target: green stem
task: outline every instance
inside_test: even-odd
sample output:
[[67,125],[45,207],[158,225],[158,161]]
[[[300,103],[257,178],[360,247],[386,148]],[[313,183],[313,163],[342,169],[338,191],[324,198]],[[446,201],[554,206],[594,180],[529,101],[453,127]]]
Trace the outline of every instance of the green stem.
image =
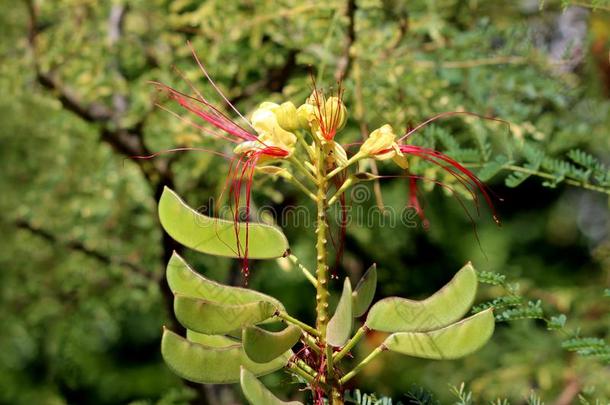
[[311,282],[314,287],[318,286],[317,285],[317,281],[316,279],[310,271],[303,265],[301,263],[295,255],[291,254],[288,257],[290,261],[298,267],[303,273],[307,279],[307,280]]
[[[318,377],[318,373],[302,360],[297,358],[296,362],[297,366],[303,370],[316,379]],[[325,383],[325,381],[321,375],[320,377],[320,381],[324,383]]]
[[346,165],[337,167],[329,173],[326,176],[326,180],[330,180],[331,179],[345,169],[353,164],[366,157],[365,155],[359,152],[358,152],[347,161]]
[[303,378],[310,384],[315,384],[315,377],[311,375],[307,372],[301,368],[295,363],[289,363],[287,366],[288,370],[289,370],[295,374]]
[[352,378],[377,356],[384,351],[388,349],[382,344],[374,350],[364,359],[348,373],[344,375],[340,380],[339,378],[339,384],[342,385],[344,384]]
[[311,199],[314,201],[316,200],[316,196],[301,182],[295,177],[291,175],[283,175],[285,176],[281,176],[296,186]]
[[[552,180],[556,179],[556,176],[536,170],[518,166],[516,165],[506,164],[501,167],[502,170],[522,173],[546,179]],[[610,188],[606,188],[584,181],[577,180],[569,178],[567,178],[562,181],[571,186],[579,187],[584,189],[598,192],[610,195]],[[471,164],[464,164],[465,167],[472,168],[476,168],[481,167],[484,165],[479,163],[475,163]]]
[[320,332],[317,330],[297,319],[287,314],[288,313],[278,311],[277,316],[286,321],[300,327],[302,329],[312,335],[318,337],[320,337]]
[[316,234],[317,238],[316,244],[317,258],[316,277],[317,281],[316,288],[316,328],[320,333],[324,341],[326,336],[326,329],[328,321],[328,299],[329,295],[328,288],[328,276],[327,253],[326,249],[328,225],[327,214],[327,195],[328,183],[326,177],[325,157],[323,148],[319,148],[317,160],[317,179],[318,189],[316,198],[317,202]]
[[338,362],[344,357],[348,354],[351,350],[370,329],[365,325],[361,326],[354,335],[339,352],[336,352],[333,357],[334,362]]
[[307,332],[303,331],[302,335],[305,342],[310,348],[318,354],[321,356],[322,352],[315,338],[314,338],[309,334]]
[[334,370],[333,353],[333,349],[331,345],[327,343],[325,350],[326,358],[327,363],[326,368],[329,379],[333,379],[334,375]]
[[296,168],[310,180],[315,184],[317,184],[317,180],[318,181],[308,169],[307,169],[294,155],[289,158],[290,162],[294,164]]
[[340,187],[331,198],[328,203],[329,206],[332,206],[337,200],[347,189],[359,181],[353,176],[351,176],[347,179],[346,179]]
[[304,148],[308,155],[311,161],[313,161],[315,156],[314,157],[314,153],[312,149],[307,143],[304,138],[302,129],[296,132],[296,134],[297,138],[302,147]]
[[[551,174],[544,173],[536,170],[528,169],[523,167],[512,165],[504,165],[503,169],[532,175],[551,180],[557,178]],[[583,188],[589,190],[604,193],[610,195],[610,190],[590,183],[567,178],[563,180],[566,184]]]

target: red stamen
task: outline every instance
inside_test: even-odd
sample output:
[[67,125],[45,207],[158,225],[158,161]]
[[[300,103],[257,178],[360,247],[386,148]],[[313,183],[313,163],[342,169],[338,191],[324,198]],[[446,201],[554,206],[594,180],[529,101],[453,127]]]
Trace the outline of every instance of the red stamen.
[[417,185],[415,177],[409,177],[409,205],[414,208],[422,223],[423,226],[426,231],[429,227],[429,222],[425,216],[423,209],[419,202]]
[[410,154],[422,157],[429,161],[442,167],[454,176],[457,180],[464,180],[454,171],[434,159],[438,159],[447,163],[469,179],[472,182],[471,187],[476,188],[480,191],[485,199],[487,204],[492,211],[494,221],[499,225],[500,223],[499,217],[485,185],[471,171],[460,164],[460,163],[446,155],[438,151],[413,145],[400,145],[399,147],[402,152],[406,154]]
[[334,110],[331,105],[330,117],[326,117],[326,103],[327,99],[322,90],[317,88],[315,79],[312,73],[311,77],[313,90],[312,91],[313,99],[315,106],[315,110],[314,114],[323,138],[329,141],[333,140],[337,132],[341,117],[341,107],[343,98],[344,90],[341,82],[338,82],[338,87],[336,95],[337,100],[337,104]]
[[452,111],[450,112],[444,112],[436,115],[426,120],[415,127],[407,131],[398,141],[402,141],[408,138],[414,133],[423,127],[436,120],[444,117],[456,115],[468,115],[487,120],[499,122],[507,125],[509,131],[510,133],[510,122],[497,118],[474,113],[465,111]]

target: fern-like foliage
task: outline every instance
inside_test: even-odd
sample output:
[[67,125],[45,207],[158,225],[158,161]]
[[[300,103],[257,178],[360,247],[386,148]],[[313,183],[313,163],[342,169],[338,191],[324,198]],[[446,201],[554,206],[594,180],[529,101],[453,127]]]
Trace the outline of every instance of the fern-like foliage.
[[393,402],[392,398],[386,397],[379,397],[373,393],[371,394],[363,393],[358,389],[351,391],[346,391],[344,394],[344,402],[347,403],[361,405],[405,405],[401,402]]
[[473,405],[474,403],[472,397],[472,392],[467,390],[464,383],[462,383],[459,388],[455,386],[451,386],[450,389],[451,393],[457,398],[457,402],[454,403],[454,405]]
[[[590,190],[610,194],[610,168],[593,155],[580,149],[570,149],[561,156],[552,156],[546,152],[536,143],[527,140],[517,141],[508,135],[503,149],[499,151],[493,146],[486,131],[474,131],[471,141],[465,141],[454,136],[446,129],[436,126],[431,126],[426,129],[420,142],[423,146],[440,149],[446,154],[472,168],[476,171],[478,177],[483,181],[488,181],[504,174],[504,181],[507,186],[512,188],[517,187],[528,179],[533,177],[541,179],[544,187],[555,188],[562,184],[579,187]],[[414,171],[424,173],[429,176],[431,172],[440,176],[440,169],[425,162],[418,162],[413,166]]]
[[419,405],[439,405],[439,401],[435,399],[434,395],[430,392],[424,388],[419,386],[412,386],[410,390],[404,395],[408,398],[408,404]]
[[496,322],[506,322],[524,319],[534,319],[544,322],[547,329],[559,331],[569,337],[562,342],[562,347],[566,350],[576,353],[581,356],[599,360],[605,364],[610,364],[610,345],[603,339],[595,337],[580,337],[578,331],[569,330],[566,326],[567,318],[565,314],[547,315],[543,308],[541,300],[531,301],[519,294],[519,288],[517,284],[509,284],[505,276],[499,273],[479,272],[478,277],[481,283],[504,288],[505,294],[492,300],[481,303],[473,307],[472,312],[476,313],[491,307],[495,308]]

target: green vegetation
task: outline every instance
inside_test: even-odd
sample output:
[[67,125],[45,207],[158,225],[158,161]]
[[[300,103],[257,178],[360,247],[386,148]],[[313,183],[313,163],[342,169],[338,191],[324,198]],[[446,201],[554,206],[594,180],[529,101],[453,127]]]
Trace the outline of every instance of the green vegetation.
[[[326,89],[342,77],[349,117],[339,136],[343,146],[361,142],[375,129],[389,122],[399,135],[443,111],[467,111],[503,120],[495,121],[462,114],[444,117],[410,135],[409,144],[437,149],[460,162],[489,185],[502,227],[497,226],[484,206],[477,217],[468,192],[449,172],[420,158],[409,158],[409,172],[433,181],[419,181],[428,230],[414,212],[403,221],[395,217],[409,201],[409,182],[398,167],[372,160],[359,166],[373,175],[352,177],[346,194],[350,209],[342,263],[333,270],[334,243],[329,241],[330,298],[330,316],[336,306],[361,317],[372,302],[393,296],[410,297],[414,306],[449,283],[456,270],[471,260],[480,284],[476,296],[453,308],[455,315],[419,329],[393,330],[397,351],[412,350],[403,343],[435,337],[420,330],[436,330],[494,307],[495,331],[487,346],[463,359],[443,362],[383,353],[348,381],[346,403],[459,403],[598,404],[608,403],[610,245],[608,239],[610,84],[608,64],[610,5],[603,1],[487,2],[452,0],[423,1],[363,0],[297,2],[161,1],[2,1],[0,5],[0,94],[0,201],[3,242],[0,248],[0,324],[0,402],[15,404],[135,404],[230,403],[269,397],[264,385],[282,400],[311,401],[311,393],[298,391],[306,379],[280,370],[257,380],[252,376],[283,367],[287,358],[256,364],[263,372],[240,370],[250,340],[290,339],[258,326],[225,336],[183,331],[174,314],[174,292],[192,297],[191,280],[197,280],[200,294],[220,294],[206,306],[233,299],[231,311],[282,303],[281,313],[315,325],[315,291],[306,269],[317,267],[312,223],[305,221],[296,208],[315,214],[315,205],[292,180],[280,174],[254,178],[251,207],[261,228],[275,230],[268,208],[293,214],[279,232],[251,239],[248,288],[266,293],[243,293],[242,261],[193,251],[201,241],[175,239],[161,231],[157,203],[169,187],[203,217],[231,218],[225,192],[230,163],[213,153],[189,151],[151,155],[174,148],[199,148],[231,155],[232,148],[163,110],[179,111],[150,81],[160,82],[190,93],[189,82],[221,106],[186,45],[189,40],[210,74],[238,110],[250,114],[263,101],[303,103],[311,93],[311,75]],[[214,348],[199,355],[232,359],[230,370],[219,378],[237,385],[187,385],[163,362],[160,347],[164,348],[178,352],[194,342]],[[334,324],[353,323],[358,342],[336,356],[352,369],[388,337],[380,332],[361,332],[361,322],[345,316]],[[211,253],[235,257],[225,244],[244,240],[215,229],[207,236],[220,238]],[[330,209],[330,232],[337,236],[342,211]],[[375,262],[373,282],[355,282]],[[354,289],[339,302],[346,275]],[[262,261],[283,255],[288,239],[292,256]],[[471,210],[476,229],[461,205]],[[356,144],[346,150],[350,157],[359,149]],[[189,340],[162,329],[164,325]]]

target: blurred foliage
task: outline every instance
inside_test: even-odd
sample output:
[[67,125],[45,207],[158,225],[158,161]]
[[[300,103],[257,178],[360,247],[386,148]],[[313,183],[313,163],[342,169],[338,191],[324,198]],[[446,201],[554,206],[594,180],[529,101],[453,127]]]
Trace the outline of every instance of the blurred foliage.
[[[610,114],[609,15],[600,1],[596,10],[567,8],[565,2],[489,2],[449,0],[399,2],[394,0],[322,1],[240,1],[150,0],[110,1],[70,0],[19,2],[0,0],[0,171],[2,244],[0,248],[0,324],[0,402],[13,404],[241,402],[239,394],[222,387],[189,389],[162,365],[158,348],[162,324],[171,322],[164,293],[163,265],[173,246],[163,239],[155,214],[158,185],[169,182],[196,207],[210,208],[209,198],[219,196],[229,165],[207,153],[182,153],[142,161],[129,158],[181,145],[230,150],[153,105],[162,101],[147,82],[155,79],[188,91],[188,86],[172,65],[204,92],[210,90],[185,45],[189,39],[219,85],[244,113],[265,99],[303,101],[310,89],[310,71],[326,86],[345,72],[346,102],[352,112],[344,143],[357,142],[362,134],[388,121],[401,131],[443,111],[462,110],[496,116],[510,122],[510,130],[502,124],[470,117],[446,119],[412,137],[415,143],[435,146],[481,170],[503,202],[496,203],[504,224],[500,229],[484,214],[477,224],[478,243],[470,222],[457,201],[432,188],[425,196],[430,231],[396,226],[351,226],[348,230],[343,270],[355,278],[373,262],[379,263],[379,295],[423,296],[444,284],[467,259],[479,269],[500,272],[521,283],[521,293],[549,308],[549,313],[566,313],[570,329],[581,329],[581,335],[607,339],[610,326],[609,301],[602,295],[610,279],[607,199]],[[400,398],[414,382],[444,402],[455,401],[446,385],[464,383],[482,403],[506,397],[513,403],[526,403],[533,388],[548,404],[566,394],[581,395],[583,403],[605,403],[610,396],[608,367],[561,349],[562,336],[547,331],[544,322],[528,320],[500,324],[492,342],[482,351],[461,361],[437,363],[412,359],[385,362],[384,370],[373,365],[354,383],[363,390]],[[302,300],[299,292],[309,286],[299,273],[283,261],[279,266],[255,263],[250,286],[278,296],[297,317],[311,320],[313,303]],[[257,183],[255,203],[280,208],[310,203],[299,200],[293,188],[281,183]],[[237,262],[187,254],[188,260],[208,276],[224,282],[241,283]],[[310,227],[286,226],[293,251],[306,265],[314,261]],[[407,186],[402,179],[386,180],[382,187],[385,205],[399,210],[407,201]],[[275,391],[282,388],[295,397],[300,396],[280,373],[264,381]],[[376,206],[371,191],[365,201],[352,194],[363,212]],[[480,292],[485,301],[504,293],[494,286]],[[433,178],[436,174],[420,162],[413,162],[412,169]],[[600,193],[576,187],[584,183],[600,188]],[[580,37],[565,26],[585,28]],[[556,55],[558,41],[570,42]],[[370,348],[381,337],[370,334]],[[395,174],[380,165],[381,174]]]

